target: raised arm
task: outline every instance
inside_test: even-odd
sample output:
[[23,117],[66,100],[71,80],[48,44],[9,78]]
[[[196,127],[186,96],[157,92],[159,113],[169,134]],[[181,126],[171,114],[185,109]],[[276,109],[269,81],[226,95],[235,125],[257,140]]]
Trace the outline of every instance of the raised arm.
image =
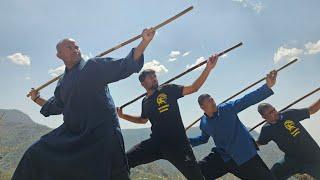
[[199,146],[199,145],[207,143],[210,137],[210,136],[203,131],[202,131],[200,136],[195,137],[193,138],[189,138],[189,141],[192,147]]
[[191,94],[197,92],[204,83],[209,75],[211,71],[215,66],[217,62],[218,58],[218,57],[217,53],[216,55],[210,57],[208,60],[205,68],[201,74],[192,85],[189,86],[185,86],[183,89],[183,95],[186,95]]
[[138,46],[136,48],[134,54],[134,60],[137,61],[139,60],[146,48],[149,44],[153,38],[155,33],[155,30],[152,28],[148,29],[144,29],[142,33],[142,40]]
[[103,85],[121,80],[126,78],[130,76],[131,74],[139,72],[143,66],[144,62],[144,58],[143,53],[153,37],[155,32],[153,29],[145,29],[142,34],[143,39],[137,47],[131,50],[131,52],[124,58],[120,59],[106,58],[102,58],[98,57],[91,59],[96,65],[97,63],[97,69],[98,77],[101,81]]
[[319,111],[320,107],[320,99],[318,99],[315,103],[308,107],[310,115],[314,114]]
[[256,90],[244,96],[243,97],[232,102],[232,106],[233,108],[236,112],[240,112],[245,109],[251,106],[264,100],[270,96],[274,94],[271,88],[275,85],[276,81],[277,73],[276,71],[271,71],[266,77],[266,84],[263,85],[263,86]]
[[148,119],[143,118],[139,116],[134,116],[126,114],[124,114],[122,109],[118,107],[117,110],[118,116],[123,119],[134,123],[140,124],[144,124],[148,122]]

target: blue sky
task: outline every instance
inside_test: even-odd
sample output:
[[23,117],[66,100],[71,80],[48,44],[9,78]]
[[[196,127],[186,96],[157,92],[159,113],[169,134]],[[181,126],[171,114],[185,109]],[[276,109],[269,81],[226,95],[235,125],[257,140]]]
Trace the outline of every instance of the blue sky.
[[[84,1],[54,1],[32,0],[27,1],[19,0],[6,0],[1,2],[0,11],[1,30],[0,37],[0,82],[1,86],[0,103],[0,108],[9,109],[18,109],[29,115],[35,122],[52,127],[56,127],[62,123],[62,116],[57,116],[45,118],[38,113],[40,108],[25,96],[31,87],[36,87],[51,78],[56,69],[63,63],[55,57],[55,45],[62,38],[71,37],[77,40],[84,56],[91,57],[141,32],[143,28],[155,25],[188,7],[194,5],[194,10],[158,31],[156,36],[145,53],[145,59],[148,67],[154,67],[159,71],[158,78],[161,83],[183,71],[202,57],[206,58],[211,54],[227,48],[241,41],[245,44],[221,59],[204,86],[198,93],[184,98],[179,101],[185,127],[202,114],[196,102],[197,96],[202,93],[210,93],[218,103],[263,76],[269,71],[282,65],[294,57],[299,57],[299,62],[283,71],[279,74],[278,83],[274,89],[275,95],[266,100],[280,109],[301,96],[320,86],[320,38],[319,34],[320,26],[320,13],[318,9],[320,2],[316,0],[305,1],[291,0],[278,1],[274,0],[265,1],[241,0],[186,0],[152,1],[143,0],[131,1],[104,1],[100,0]],[[117,105],[119,106],[144,92],[137,79],[137,75],[132,75],[130,78],[110,85],[111,92]],[[246,126],[252,126],[262,120],[256,111],[256,105],[239,114],[243,122]],[[320,138],[319,128],[320,122],[320,112],[309,120],[304,121],[305,126],[320,144]],[[202,71],[198,70],[190,73],[176,81],[177,84],[190,85]],[[108,55],[112,57],[124,57],[132,47],[136,46],[138,41]],[[140,114],[141,100],[126,108],[124,112],[132,114]],[[319,93],[294,106],[298,108],[305,107],[320,98]],[[121,120],[121,128],[135,128],[148,127],[151,125],[137,125]],[[53,94],[54,84],[40,92],[43,97],[48,98]]]

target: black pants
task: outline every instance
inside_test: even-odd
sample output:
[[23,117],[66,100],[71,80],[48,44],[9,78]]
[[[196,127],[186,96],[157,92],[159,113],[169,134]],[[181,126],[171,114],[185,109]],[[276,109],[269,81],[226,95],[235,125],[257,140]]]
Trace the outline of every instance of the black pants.
[[293,158],[292,158],[285,156],[282,160],[273,165],[273,167],[271,169],[272,173],[275,175],[278,180],[283,180],[287,179],[292,176],[296,174],[301,173],[301,174],[306,173],[316,179],[320,179],[320,161],[316,161],[308,163],[301,162]]
[[187,141],[181,145],[173,144],[167,144],[163,145],[156,141],[151,138],[140,143],[136,145],[126,153],[127,155],[129,167],[133,168],[139,165],[149,163],[161,159],[167,160],[175,166],[187,179],[198,180],[202,180],[204,179],[201,173],[201,171],[197,163],[191,147]]
[[226,162],[222,159],[218,153],[210,153],[210,154],[198,163],[204,176],[206,180],[219,178],[227,173],[231,173],[241,179],[256,180],[271,180],[275,179],[272,174],[271,172],[262,160],[258,154],[243,164],[239,166],[232,160]]

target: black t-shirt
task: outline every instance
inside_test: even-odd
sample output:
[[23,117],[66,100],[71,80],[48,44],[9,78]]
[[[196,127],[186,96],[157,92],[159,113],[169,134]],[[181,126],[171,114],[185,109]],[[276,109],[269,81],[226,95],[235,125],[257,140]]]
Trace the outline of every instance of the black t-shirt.
[[183,96],[183,86],[176,85],[172,84],[168,84],[160,87],[150,96],[143,99],[142,104],[142,110],[141,117],[148,119],[152,123],[151,130],[152,132],[151,137],[161,142],[169,142],[182,143],[187,141],[187,137],[185,131],[182,121],[178,104],[177,100]]
[[291,110],[284,111],[280,113],[280,120],[274,124],[266,123],[262,128],[258,141],[259,144],[264,145],[273,140],[278,146],[285,154],[285,156],[293,158],[301,162],[311,162],[320,161],[320,149],[318,145],[305,128],[301,125],[300,121],[301,121],[310,117],[308,109],[289,109]]

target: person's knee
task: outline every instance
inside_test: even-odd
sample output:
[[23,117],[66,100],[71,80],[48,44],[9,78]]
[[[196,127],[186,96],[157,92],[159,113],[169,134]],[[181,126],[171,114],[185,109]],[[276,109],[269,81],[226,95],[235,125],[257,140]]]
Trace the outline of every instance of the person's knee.
[[278,163],[277,163],[273,165],[271,169],[272,174],[278,179],[281,179],[283,175],[282,168],[283,170],[282,164]]
[[126,154],[127,158],[127,163],[130,170],[132,168],[135,167],[134,164],[132,157],[130,154]]
[[210,177],[210,171],[208,167],[207,166],[207,165],[205,161],[199,161],[198,164],[199,167],[201,172],[205,179],[210,179],[211,175]]

